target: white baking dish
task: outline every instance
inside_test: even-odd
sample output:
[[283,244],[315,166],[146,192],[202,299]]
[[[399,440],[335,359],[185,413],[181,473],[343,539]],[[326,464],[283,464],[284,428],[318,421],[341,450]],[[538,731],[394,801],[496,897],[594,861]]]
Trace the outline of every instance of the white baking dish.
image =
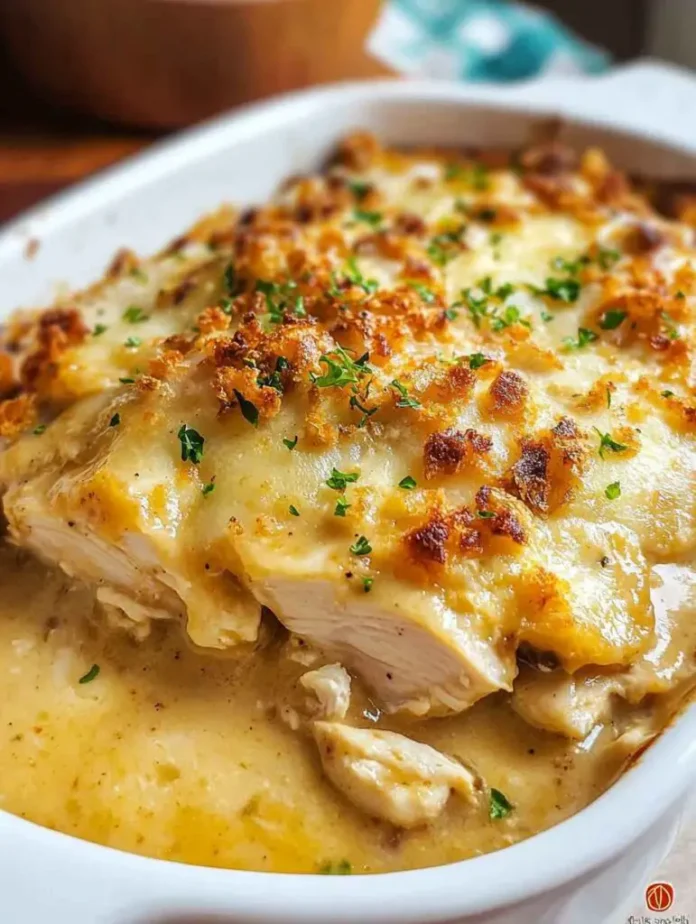
[[[163,145],[27,214],[0,235],[1,309],[6,312],[19,305],[50,301],[57,281],[82,285],[100,274],[113,251],[123,243],[144,251],[152,251],[222,200],[249,202],[265,199],[284,176],[316,167],[343,132],[360,125],[395,143],[515,144],[528,139],[531,125],[559,112],[568,119],[564,132],[572,143],[602,145],[619,164],[642,173],[696,178],[696,84],[687,74],[654,65],[639,65],[594,81],[550,81],[505,90],[434,83],[365,83],[301,93],[230,115]],[[276,924],[475,922],[479,924],[612,924],[665,853],[696,773],[696,707],[686,712],[608,793],[567,822],[501,852],[445,867],[368,877],[295,876],[222,871],[149,860],[69,838],[0,812],[0,923],[5,924],[183,924],[272,922]],[[32,261],[25,256],[26,243],[34,237],[41,244]]]

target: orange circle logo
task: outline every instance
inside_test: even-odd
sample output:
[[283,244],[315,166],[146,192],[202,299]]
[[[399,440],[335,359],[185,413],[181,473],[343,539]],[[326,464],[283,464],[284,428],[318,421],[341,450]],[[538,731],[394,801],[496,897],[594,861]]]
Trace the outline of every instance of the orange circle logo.
[[645,898],[646,905],[649,910],[657,912],[663,912],[670,909],[674,900],[674,889],[671,884],[664,882],[650,884],[646,891]]

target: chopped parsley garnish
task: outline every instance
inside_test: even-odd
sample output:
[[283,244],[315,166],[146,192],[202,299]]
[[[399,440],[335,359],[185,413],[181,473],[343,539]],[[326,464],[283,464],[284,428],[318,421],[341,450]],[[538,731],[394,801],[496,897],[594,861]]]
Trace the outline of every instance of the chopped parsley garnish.
[[145,285],[148,281],[148,276],[140,267],[135,267],[130,271],[130,275],[139,282]]
[[526,327],[531,327],[530,322],[521,316],[521,312],[517,306],[509,305],[503,310],[502,314],[496,314],[491,317],[490,325],[493,332],[498,332],[516,323],[518,323]]
[[396,378],[389,384],[397,390],[401,397],[396,401],[396,407],[404,408],[419,409],[422,405],[417,399],[409,397],[407,388],[400,382]]
[[565,272],[569,275],[574,276],[578,274],[582,268],[590,263],[590,258],[586,255],[582,255],[572,262],[560,256],[554,258],[551,262],[551,268]]
[[574,350],[581,349],[598,339],[597,333],[589,329],[580,327],[578,331],[577,339],[570,337],[563,338],[563,342],[566,348],[570,350]]
[[577,279],[570,278],[564,279],[552,277],[547,277],[545,288],[541,288],[533,285],[529,287],[534,294],[548,297],[554,300],[566,303],[572,303],[578,300],[581,286]]
[[374,578],[370,577],[363,577],[362,579],[363,589],[365,593],[369,593],[371,590],[374,582]]
[[686,297],[685,293],[680,290],[675,294],[675,298],[680,300],[684,300]]
[[426,285],[419,283],[409,282],[408,285],[412,289],[420,296],[422,300],[428,304],[431,304],[435,299],[435,294]]
[[606,391],[606,404],[607,408],[611,408],[612,398],[612,390],[611,388],[607,386]]
[[134,336],[130,336],[125,340],[124,345],[128,348],[135,348],[139,347],[142,343],[141,337]]
[[513,806],[504,794],[496,788],[490,789],[489,800],[489,816],[491,820],[499,820],[503,819],[513,811]]
[[121,422],[121,418],[119,413],[115,413],[111,418],[109,422],[109,427],[114,427],[119,426]]
[[427,248],[427,253],[436,264],[443,267],[456,257],[460,251],[461,247],[462,236],[465,230],[465,226],[461,226],[458,230],[440,233],[432,238]]
[[602,433],[598,428],[594,427],[594,429],[600,438],[599,453],[600,457],[604,459],[604,455],[607,450],[609,450],[615,453],[620,453],[627,450],[628,446],[613,440],[609,433]]
[[199,464],[203,456],[203,448],[205,440],[196,430],[183,424],[178,432],[178,436],[181,446],[181,461],[189,461],[195,464]]
[[372,552],[372,548],[369,542],[365,536],[360,536],[356,542],[352,545],[350,547],[349,551],[356,556],[364,556],[369,554]]
[[455,308],[451,307],[446,309],[444,313],[446,318],[451,321],[455,320],[459,317],[459,313]]
[[357,395],[355,394],[350,397],[349,405],[351,408],[359,410],[363,415],[358,423],[358,428],[364,427],[370,417],[378,411],[379,407],[368,408],[363,405]]
[[47,424],[39,424],[34,428],[33,433],[35,435],[40,435],[44,433],[47,428]]
[[293,440],[291,440],[288,438],[284,438],[283,441],[284,444],[287,448],[290,451],[294,450],[298,442],[298,437],[296,434]]
[[223,313],[229,316],[232,314],[233,302],[229,297],[222,297],[219,302],[219,306]]
[[100,672],[100,666],[96,664],[93,664],[87,673],[80,677],[78,681],[79,684],[86,684],[91,682],[96,679]]
[[207,497],[210,494],[215,490],[215,483],[212,481],[207,483],[202,486],[201,491],[203,497]]
[[416,480],[412,476],[408,475],[403,478],[399,483],[399,488],[406,490],[411,490],[415,488],[417,484]]
[[479,510],[477,512],[477,516],[482,519],[491,519],[495,517],[495,513],[493,511]]
[[297,316],[306,316],[303,297],[294,293],[297,283],[292,280],[281,283],[258,279],[255,285],[255,291],[260,292],[264,295],[270,322],[274,324],[279,324],[283,322],[285,311],[291,309]]
[[381,213],[376,211],[371,211],[359,209],[355,209],[353,213],[353,217],[355,221],[365,223],[376,229],[383,222],[383,217]]
[[603,314],[599,324],[600,328],[604,330],[614,330],[620,326],[627,316],[627,312],[622,310],[614,309],[609,309]]
[[348,503],[345,497],[340,497],[337,501],[334,511],[334,516],[344,517],[346,516],[346,512],[352,505]]
[[108,326],[101,323],[97,323],[92,331],[94,337],[99,336],[108,330]]
[[660,314],[669,337],[671,340],[675,340],[679,338],[679,332],[673,320],[667,312],[661,310]]
[[135,381],[135,379],[131,377],[120,377],[118,381],[122,384],[133,384]]
[[661,396],[667,398],[673,397],[675,393],[671,390],[665,390],[661,392]]
[[449,164],[445,168],[444,177],[445,181],[460,180],[464,180],[474,189],[478,191],[483,191],[489,188],[489,173],[487,168],[482,164],[478,163],[471,166],[465,166],[454,162]]
[[318,387],[341,387],[345,385],[358,382],[360,378],[372,370],[368,364],[369,354],[365,353],[358,360],[353,360],[345,349],[337,345],[331,355],[322,355],[319,361],[327,366],[326,374],[319,376],[310,372],[311,381]]
[[[368,295],[373,294],[379,287],[378,281],[373,279],[366,279],[358,267],[355,256],[351,255],[347,260],[343,273],[345,279],[351,284],[359,287]],[[332,273],[332,284],[328,294],[339,299],[342,293],[336,273]]]
[[473,371],[482,367],[482,366],[491,362],[491,360],[482,353],[478,352],[470,355],[469,358],[469,366]]
[[604,247],[600,247],[599,249],[597,261],[602,269],[607,270],[613,267],[621,258],[621,254],[618,250]]
[[353,483],[358,481],[359,475],[358,473],[344,473],[333,467],[331,476],[326,482],[327,486],[335,490],[343,492],[345,489],[348,483]]
[[362,201],[367,196],[370,191],[370,184],[362,181],[355,181],[348,181],[348,187],[353,195],[358,201]]
[[617,499],[621,494],[621,489],[620,482],[617,481],[610,484],[606,487],[605,492],[606,497],[610,500]]
[[136,305],[130,305],[124,312],[122,316],[123,320],[129,323],[141,323],[149,320],[149,315],[145,314],[142,308]]
[[240,409],[245,419],[253,426],[258,426],[259,416],[258,408],[250,401],[243,396],[238,390],[234,389],[235,396],[240,406]]
[[289,513],[295,517],[299,517],[300,515],[299,511],[297,509],[294,505],[290,505],[289,508]]
[[265,376],[259,375],[257,379],[257,385],[265,387],[270,387],[276,390],[282,394],[284,390],[281,375],[281,373],[289,368],[289,363],[285,357],[279,356],[276,361],[275,367],[273,372]]
[[542,309],[540,313],[541,318],[546,324],[554,320],[555,316],[551,313],[543,309]]
[[352,874],[352,865],[346,858],[335,863],[331,862],[326,863],[317,871],[322,875],[348,875]]

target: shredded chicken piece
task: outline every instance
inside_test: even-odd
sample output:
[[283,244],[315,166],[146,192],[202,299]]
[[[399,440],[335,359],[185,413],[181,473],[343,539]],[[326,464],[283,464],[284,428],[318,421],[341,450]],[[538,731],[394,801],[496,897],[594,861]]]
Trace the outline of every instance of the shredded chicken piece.
[[477,783],[473,774],[460,764],[429,746],[392,732],[354,728],[335,722],[315,722],[313,730],[325,773],[333,783],[356,806],[367,813],[401,827],[410,828],[431,822],[441,813],[453,790],[473,803],[476,799]]

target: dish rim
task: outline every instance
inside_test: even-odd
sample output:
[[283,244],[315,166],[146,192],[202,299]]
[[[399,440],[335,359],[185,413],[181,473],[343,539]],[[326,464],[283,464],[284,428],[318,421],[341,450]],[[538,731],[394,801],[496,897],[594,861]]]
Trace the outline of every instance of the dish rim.
[[[500,851],[442,866],[363,876],[339,877],[216,869],[145,857],[87,841],[43,827],[0,810],[0,839],[27,841],[37,852],[59,850],[66,854],[66,862],[83,865],[100,864],[154,887],[152,895],[163,896],[162,881],[172,880],[179,900],[199,903],[204,896],[206,907],[242,914],[255,921],[261,907],[264,918],[322,924],[337,906],[347,907],[345,920],[380,922],[393,920],[394,906],[409,897],[399,920],[423,924],[506,907],[562,886],[607,863],[659,820],[683,797],[696,771],[696,706],[686,707],[628,771],[596,800],[560,824]],[[106,205],[120,188],[136,189],[181,158],[197,159],[213,148],[220,150],[268,124],[281,109],[311,104],[328,107],[340,99],[419,101],[437,99],[485,109],[508,110],[538,118],[561,113],[570,124],[616,130],[642,141],[660,141],[677,151],[696,156],[696,148],[668,130],[641,130],[634,116],[584,112],[547,92],[538,99],[494,88],[471,88],[431,81],[397,82],[380,80],[330,86],[294,93],[251,105],[174,136],[22,214],[0,232],[0,255],[23,259],[20,249],[28,234],[40,235]],[[555,81],[566,89],[574,81]]]

